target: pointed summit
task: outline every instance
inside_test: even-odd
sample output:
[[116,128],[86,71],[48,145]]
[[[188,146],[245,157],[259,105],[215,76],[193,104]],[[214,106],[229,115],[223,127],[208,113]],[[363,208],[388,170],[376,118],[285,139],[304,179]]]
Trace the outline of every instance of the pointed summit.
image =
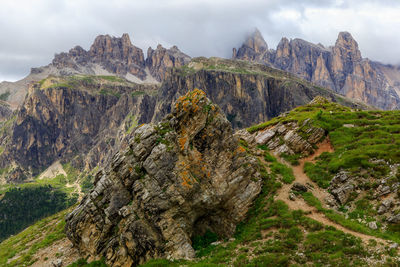
[[241,47],[237,50],[234,47],[232,57],[234,59],[242,59],[246,60],[255,61],[259,60],[263,55],[264,53],[268,51],[268,46],[262,35],[258,29],[255,29],[253,33],[247,36],[244,42]]
[[126,33],[124,33],[121,38],[122,44],[124,44],[128,46],[132,46],[132,45],[129,35]]
[[340,32],[337,39],[335,44],[335,48],[338,48],[344,52],[353,54],[352,55],[354,60],[361,60],[361,53],[359,49],[358,44],[349,32]]
[[337,40],[335,45],[347,44],[351,44],[356,43],[354,44],[358,45],[357,43],[349,32],[345,31],[343,32],[339,32]]
[[260,31],[256,28],[254,32],[250,35],[247,38],[244,44],[243,45],[253,49],[256,53],[262,53],[268,50],[268,46],[262,35]]

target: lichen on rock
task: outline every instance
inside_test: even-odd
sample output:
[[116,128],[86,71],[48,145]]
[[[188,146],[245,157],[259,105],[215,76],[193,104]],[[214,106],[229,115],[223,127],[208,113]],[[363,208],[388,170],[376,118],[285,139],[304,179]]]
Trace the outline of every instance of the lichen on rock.
[[193,258],[195,254],[191,242],[192,236],[204,234],[208,230],[216,233],[221,237],[229,237],[234,233],[236,224],[244,218],[250,205],[261,189],[261,180],[256,159],[239,146],[238,139],[233,134],[230,124],[218,107],[209,100],[203,91],[196,89],[179,98],[170,114],[157,124],[142,125],[136,128],[128,148],[115,154],[110,165],[96,174],[94,188],[82,201],[78,207],[66,217],[66,231],[69,238],[82,254],[93,258],[105,256],[106,262],[115,266],[127,266],[136,265],[154,257],[181,258]]

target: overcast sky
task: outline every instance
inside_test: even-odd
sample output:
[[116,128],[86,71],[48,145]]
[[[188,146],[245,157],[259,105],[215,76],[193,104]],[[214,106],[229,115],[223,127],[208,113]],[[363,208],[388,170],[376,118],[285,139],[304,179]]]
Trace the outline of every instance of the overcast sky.
[[300,38],[316,43],[321,43],[327,46],[334,44],[339,31],[349,31],[358,42],[363,56],[386,63],[400,64],[400,0],[349,0],[345,1],[315,0],[143,0],[1,0],[0,15],[0,80],[17,80],[27,75],[32,67],[42,66],[50,63],[55,53],[67,51],[76,45],[80,45],[87,50],[97,35],[104,34],[119,36],[126,32],[131,36],[131,41],[146,52],[149,45],[155,47],[159,42],[167,47],[176,44],[184,52],[192,56],[211,56],[230,57],[232,48],[240,46],[247,33],[257,27],[262,33],[270,48],[275,48],[281,37]]

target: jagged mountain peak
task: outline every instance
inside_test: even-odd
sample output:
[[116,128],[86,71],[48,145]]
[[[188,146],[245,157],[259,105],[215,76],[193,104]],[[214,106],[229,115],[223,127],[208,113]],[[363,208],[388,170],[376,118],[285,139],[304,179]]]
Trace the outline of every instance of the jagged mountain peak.
[[268,48],[267,42],[264,39],[260,31],[257,28],[249,35],[244,43],[244,45],[250,48],[254,49],[255,52],[264,52],[269,49]]
[[234,59],[238,58],[239,59],[247,59],[253,61],[258,61],[260,57],[261,57],[266,53],[268,52],[268,46],[262,35],[260,31],[256,28],[253,32],[248,35],[247,36],[244,42],[241,47],[237,50],[234,47],[232,53],[232,58]]
[[282,37],[278,45],[278,47],[280,43],[281,44],[289,43],[289,39],[286,37]]
[[116,37],[108,35],[108,34],[104,35],[100,35],[96,37],[89,51],[92,52],[96,52],[100,47],[104,47],[108,49],[112,49],[113,47],[117,46],[121,49],[125,49],[134,48],[129,36],[126,32],[120,37]]
[[359,49],[358,44],[351,34],[348,32],[340,32],[336,41],[334,49],[339,48],[347,52],[347,53],[351,53],[354,60],[360,60],[362,59],[360,50]]
[[97,36],[88,51],[79,46],[73,48],[67,52],[56,54],[51,64],[45,67],[34,68],[30,74],[42,73],[40,79],[46,78],[48,74],[62,75],[60,76],[81,74],[98,75],[116,75],[137,83],[157,83],[162,81],[165,75],[166,68],[171,67],[179,67],[189,62],[191,58],[179,50],[177,46],[173,46],[168,49],[159,44],[155,50],[150,47],[147,51],[147,61],[141,48],[137,47],[132,43],[129,35],[125,32],[121,37],[117,37],[106,34]]
[[357,42],[355,40],[351,34],[352,33],[350,33],[346,31],[342,31],[344,32],[339,32],[336,42],[336,45],[345,44],[354,44],[358,46]]
[[133,63],[139,66],[144,65],[144,56],[142,50],[139,48],[134,46],[131,42],[128,34],[124,33],[121,37],[112,37],[109,35],[101,35],[97,36],[89,51],[90,55],[95,57],[97,56],[106,57],[110,57],[128,62],[126,64]]
[[127,33],[123,33],[121,36],[121,37],[112,36],[108,34],[101,34],[96,37],[94,41],[94,43],[108,41],[121,41],[126,44],[132,45],[129,34]]

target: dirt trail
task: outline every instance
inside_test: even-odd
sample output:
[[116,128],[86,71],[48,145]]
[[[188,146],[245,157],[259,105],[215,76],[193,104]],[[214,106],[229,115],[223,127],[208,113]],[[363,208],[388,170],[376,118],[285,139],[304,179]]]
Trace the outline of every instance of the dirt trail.
[[297,210],[302,210],[307,213],[306,216],[325,225],[328,225],[346,233],[359,237],[363,242],[367,242],[371,239],[388,245],[388,241],[378,238],[350,230],[328,219],[324,214],[320,212],[314,207],[309,205],[300,197],[296,197],[295,200],[289,200],[289,195],[293,183],[298,182],[305,185],[311,185],[312,189],[309,189],[315,197],[319,199],[323,207],[327,208],[324,200],[329,194],[308,178],[308,176],[304,173],[303,169],[305,162],[314,162],[316,157],[320,156],[324,152],[332,152],[334,151],[328,139],[326,139],[321,143],[320,143],[318,148],[313,155],[299,160],[299,166],[292,166],[279,157],[277,159],[293,169],[295,179],[292,184],[284,184],[281,189],[280,188],[274,200],[282,200],[288,205],[290,209]]
[[71,184],[68,182],[65,186],[68,188],[74,187],[75,188],[74,193],[77,193],[78,195],[78,201],[82,200],[84,194],[81,190],[81,187],[77,181],[75,181]]

